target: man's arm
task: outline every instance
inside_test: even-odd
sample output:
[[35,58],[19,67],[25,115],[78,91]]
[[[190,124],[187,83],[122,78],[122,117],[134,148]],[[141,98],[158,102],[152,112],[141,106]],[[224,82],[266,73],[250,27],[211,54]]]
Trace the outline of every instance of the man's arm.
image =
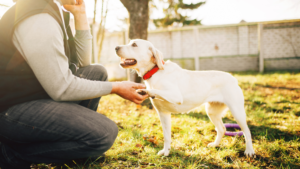
[[93,81],[84,79],[74,76],[68,68],[68,58],[64,55],[63,33],[59,25],[55,19],[48,14],[42,13],[44,14],[38,14],[28,18],[21,22],[15,29],[13,37],[13,42],[16,47],[30,66],[39,81],[45,90],[53,100],[60,101],[70,101],[91,99],[112,93],[115,93],[126,99],[127,99],[139,104],[148,96],[141,96],[136,93],[134,89],[145,88],[142,84],[137,84],[129,82],[116,83]]
[[110,94],[112,89],[112,82],[99,82],[82,79],[73,75],[68,66],[68,59],[64,52],[63,32],[55,19],[48,14],[42,13],[30,17],[21,22],[15,29],[13,37],[13,42],[16,47],[30,66],[39,81],[50,97],[57,101],[67,101],[84,100],[99,97],[105,95]]
[[63,4],[64,8],[69,11],[74,15],[75,23],[75,29],[78,30],[90,30],[89,25],[87,17],[85,8],[85,4],[83,0],[78,0],[75,2],[77,3],[73,5],[67,4]]
[[76,50],[79,62],[79,67],[83,67],[87,66],[91,64],[92,43],[92,38],[93,38],[90,32],[90,29],[86,13],[84,1],[80,0],[79,0],[73,5],[64,5],[64,8],[72,13],[74,17],[75,23],[75,27],[76,31],[75,38]]
[[76,47],[76,50],[78,58],[79,63],[79,67],[83,67],[87,66],[91,64],[92,44],[92,38],[93,38],[89,30],[76,30],[76,33],[74,39]]
[[[76,44],[79,49],[78,56],[79,56],[79,60],[82,64],[82,66],[89,65],[90,63],[90,58],[91,54],[90,54],[92,46],[91,41],[92,37],[90,33],[90,29],[89,24],[87,18],[85,4],[84,0],[77,0],[75,4],[63,4],[64,8],[72,13],[74,17],[75,23],[75,27],[76,31],[75,40]],[[142,96],[136,93],[135,90],[138,89],[143,89],[146,87],[143,85],[130,82],[114,82],[116,83],[112,83],[112,89],[111,93],[117,94],[125,99],[130,100],[138,104],[140,104],[144,99],[148,97],[149,96]]]

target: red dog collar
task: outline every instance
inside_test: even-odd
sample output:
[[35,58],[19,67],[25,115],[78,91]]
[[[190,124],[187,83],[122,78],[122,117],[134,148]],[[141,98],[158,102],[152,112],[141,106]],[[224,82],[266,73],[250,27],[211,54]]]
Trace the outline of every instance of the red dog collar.
[[[159,69],[157,65],[156,66],[146,73],[143,77],[144,80],[146,80],[152,77]],[[162,63],[165,64],[165,63],[162,59]]]

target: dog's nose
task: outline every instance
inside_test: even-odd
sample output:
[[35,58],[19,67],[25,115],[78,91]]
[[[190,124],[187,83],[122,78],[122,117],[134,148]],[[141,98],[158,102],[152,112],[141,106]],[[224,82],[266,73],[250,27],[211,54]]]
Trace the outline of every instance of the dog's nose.
[[114,49],[117,51],[121,48],[118,46]]

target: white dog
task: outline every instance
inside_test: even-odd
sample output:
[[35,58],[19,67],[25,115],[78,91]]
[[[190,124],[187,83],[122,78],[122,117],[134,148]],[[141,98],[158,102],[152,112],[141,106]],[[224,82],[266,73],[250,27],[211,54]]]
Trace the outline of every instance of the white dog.
[[244,134],[246,142],[246,146],[245,155],[252,156],[255,154],[252,146],[251,134],[246,122],[246,116],[244,108],[244,98],[242,90],[238,85],[238,81],[233,76],[228,73],[217,71],[191,71],[183,69],[176,64],[168,60],[164,64],[162,53],[155,48],[150,42],[138,39],[132,41],[127,45],[116,46],[116,53],[121,59],[120,65],[124,68],[130,68],[136,70],[139,75],[144,78],[147,89],[144,89],[137,91],[146,93],[151,97],[156,99],[150,99],[159,115],[163,129],[164,139],[164,148],[157,154],[168,156],[171,148],[171,113],[177,113],[188,112],[204,103],[206,103],[205,107],[207,114],[212,122],[216,126],[217,136],[214,142],[207,145],[213,147],[218,146],[226,130],[222,121],[223,116],[229,108],[238,124],[239,124]]

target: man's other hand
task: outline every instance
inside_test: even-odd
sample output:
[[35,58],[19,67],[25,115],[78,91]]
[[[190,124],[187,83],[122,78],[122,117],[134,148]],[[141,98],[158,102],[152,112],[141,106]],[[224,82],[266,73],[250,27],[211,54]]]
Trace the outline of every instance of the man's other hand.
[[62,0],[64,8],[68,11],[72,13],[74,16],[75,18],[77,15],[81,15],[86,13],[85,5],[84,0],[77,0],[76,1],[75,3],[76,4],[70,3],[74,1],[75,1],[75,0],[71,1],[73,0],[69,1],[71,2],[68,1],[67,0],[64,4],[64,0],[63,2]]
[[131,82],[124,81],[122,82],[114,82],[111,94],[117,94],[123,98],[131,101],[137,104],[141,104],[145,99],[149,97],[148,95],[141,95],[136,92],[137,89],[144,89],[146,88],[144,84],[135,83]]
[[66,10],[70,12],[74,15],[75,25],[75,29],[78,30],[88,30],[90,29],[89,22],[88,22],[86,13],[85,4],[84,0],[62,0],[63,5]]

